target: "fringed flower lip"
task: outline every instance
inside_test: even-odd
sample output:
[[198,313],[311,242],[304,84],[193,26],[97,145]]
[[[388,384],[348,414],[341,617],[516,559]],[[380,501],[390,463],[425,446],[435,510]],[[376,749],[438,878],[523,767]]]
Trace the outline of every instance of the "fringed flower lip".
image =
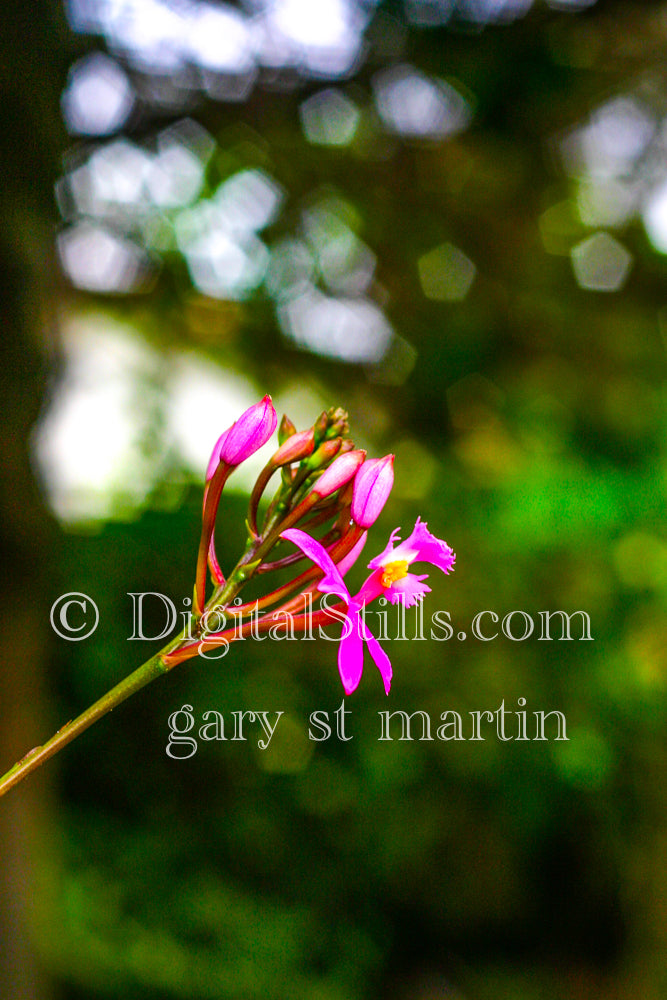
[[391,535],[387,547],[380,555],[371,560],[367,567],[374,571],[364,583],[357,597],[365,604],[383,595],[393,604],[402,600],[407,608],[412,607],[419,598],[432,589],[422,582],[427,579],[427,575],[417,575],[407,571],[413,562],[427,562],[448,575],[453,569],[456,557],[454,552],[446,543],[428,531],[427,524],[418,517],[412,532],[406,540],[395,545],[400,529],[396,529]]

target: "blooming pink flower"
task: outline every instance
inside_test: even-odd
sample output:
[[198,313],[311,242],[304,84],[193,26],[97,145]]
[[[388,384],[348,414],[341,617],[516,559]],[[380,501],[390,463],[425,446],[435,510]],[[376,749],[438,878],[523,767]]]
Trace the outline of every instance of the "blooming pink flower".
[[368,460],[361,466],[355,478],[351,511],[353,521],[361,527],[368,528],[376,521],[384,506],[391,492],[394,481],[393,465],[394,455],[389,455],[381,459]]
[[210,481],[221,461],[230,466],[238,466],[266,443],[275,430],[277,423],[277,415],[269,395],[265,395],[262,400],[247,409],[219,438],[213,450],[206,472],[206,482]]
[[448,573],[452,570],[456,556],[447,544],[430,533],[419,517],[409,538],[393,547],[399,529],[393,532],[386,549],[368,564],[372,572],[356,595],[351,596],[342,578],[342,573],[348,569],[361,550],[361,540],[344,561],[337,566],[321,544],[303,531],[295,529],[285,531],[282,536],[297,545],[325,574],[317,586],[322,593],[332,593],[346,603],[347,609],[338,656],[339,671],[345,692],[351,694],[359,684],[363,666],[363,642],[367,644],[372,657],[381,673],[386,693],[389,693],[392,671],[389,659],[367,627],[361,613],[363,607],[383,594],[393,603],[404,602],[406,607],[412,607],[419,598],[431,590],[423,582],[427,576],[408,573],[408,567],[415,561],[427,562]]
[[293,542],[325,573],[318,585],[319,592],[333,594],[341,599],[348,607],[343,627],[338,656],[338,665],[342,683],[346,694],[351,694],[357,687],[361,678],[363,666],[363,643],[367,644],[372,657],[381,674],[386,693],[390,690],[392,670],[389,658],[365,624],[361,612],[363,604],[350,595],[339,570],[322,545],[306,533],[298,529],[289,529],[282,533],[283,537]]

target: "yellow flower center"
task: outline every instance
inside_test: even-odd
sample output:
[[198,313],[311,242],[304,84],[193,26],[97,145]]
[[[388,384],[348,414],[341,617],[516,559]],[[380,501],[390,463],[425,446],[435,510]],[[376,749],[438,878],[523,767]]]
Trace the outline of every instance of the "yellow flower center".
[[407,574],[409,563],[405,560],[401,560],[386,564],[383,568],[381,580],[382,586],[386,588],[390,587],[393,583],[405,577]]

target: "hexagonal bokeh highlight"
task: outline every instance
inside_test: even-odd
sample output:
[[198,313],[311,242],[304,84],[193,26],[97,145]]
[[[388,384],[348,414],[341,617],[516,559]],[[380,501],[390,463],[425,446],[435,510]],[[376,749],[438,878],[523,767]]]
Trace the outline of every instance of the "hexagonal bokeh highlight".
[[305,100],[299,107],[299,114],[304,135],[310,143],[320,145],[342,146],[348,144],[354,137],[360,118],[360,113],[355,103],[339,90],[333,87],[317,92]]
[[576,280],[581,288],[591,291],[612,292],[620,290],[627,280],[633,261],[632,254],[617,240],[606,232],[599,232],[582,241],[572,248],[571,255],[572,264]]
[[472,261],[457,247],[449,243],[442,243],[418,259],[418,273],[424,295],[431,300],[455,302],[465,299],[474,280],[476,268]]

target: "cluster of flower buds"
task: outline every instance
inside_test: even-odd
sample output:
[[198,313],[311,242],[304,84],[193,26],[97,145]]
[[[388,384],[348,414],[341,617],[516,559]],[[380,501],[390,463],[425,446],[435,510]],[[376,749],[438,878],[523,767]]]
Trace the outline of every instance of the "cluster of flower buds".
[[[351,595],[343,578],[360,554],[369,530],[381,513],[394,485],[393,455],[371,460],[350,440],[347,415],[341,408],[324,411],[310,429],[299,431],[285,415],[278,430],[278,447],[261,471],[251,493],[246,523],[249,535],[244,553],[226,578],[216,555],[214,529],[224,485],[234,469],[266,444],[276,429],[277,417],[269,395],[250,408],[217,440],[206,472],[201,535],[196,574],[194,605],[197,633],[176,642],[162,658],[168,667],[210,648],[253,634],[259,627],[270,633],[280,616],[288,616],[295,626],[307,628],[304,606],[317,592],[336,595],[342,603],[335,609],[323,608],[316,612],[317,623],[328,623],[343,609],[345,622],[339,650],[339,669],[345,692],[354,691],[361,676],[364,646],[368,646],[388,693],[391,680],[390,661],[364,623],[363,606],[380,597],[410,606],[430,590],[423,577],[407,571],[414,561],[427,562],[449,574],[456,556],[445,542],[431,535],[419,518],[410,537],[395,546],[395,531],[383,553],[368,564],[372,572],[356,595]],[[251,577],[285,569],[305,559],[309,567],[252,603],[239,604],[238,593]],[[234,628],[211,631],[207,623],[211,614],[223,615],[233,602]],[[274,559],[272,549],[287,542],[294,548],[287,554]],[[271,500],[264,503],[265,492],[277,472],[277,487]],[[207,566],[214,584],[213,594],[206,600]],[[262,610],[262,623],[252,619]]]
[[[304,558],[300,552],[271,563],[266,558],[285,530],[300,524],[312,529],[331,521],[330,528],[321,540],[336,562],[344,560],[358,543],[383,509],[393,486],[393,455],[377,460],[366,460],[366,452],[356,448],[350,438],[347,414],[338,407],[322,413],[311,428],[299,432],[288,417],[283,416],[278,432],[279,446],[259,475],[251,494],[247,518],[249,537],[247,550],[234,571],[238,580],[244,581],[251,575],[283,567]],[[213,600],[218,604],[229,581],[221,570],[215,548],[214,529],[224,485],[234,469],[266,444],[277,428],[277,416],[269,395],[248,409],[217,440],[207,468],[200,544],[195,585],[195,611],[200,616],[206,608],[207,564],[216,589]],[[281,473],[277,490],[259,523],[260,505],[270,481],[277,471]]]

